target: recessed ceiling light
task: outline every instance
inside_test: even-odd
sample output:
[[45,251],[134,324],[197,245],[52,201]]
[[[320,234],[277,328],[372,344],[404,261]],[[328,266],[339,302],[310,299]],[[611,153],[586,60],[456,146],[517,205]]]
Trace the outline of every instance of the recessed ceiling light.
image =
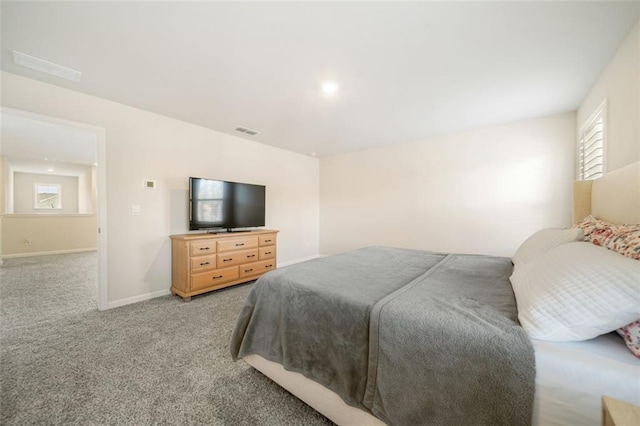
[[312,152],[311,151],[310,156],[315,157],[316,157],[317,153],[316,155],[316,152]]
[[332,81],[325,81],[322,85],[322,90],[325,94],[332,95],[336,93],[339,87],[338,86],[336,82]]
[[81,72],[38,58],[13,50],[12,53],[15,64],[21,66],[52,75],[61,78],[75,82],[79,82],[82,76]]
[[50,172],[54,172],[54,169],[50,168],[48,168],[47,171]]

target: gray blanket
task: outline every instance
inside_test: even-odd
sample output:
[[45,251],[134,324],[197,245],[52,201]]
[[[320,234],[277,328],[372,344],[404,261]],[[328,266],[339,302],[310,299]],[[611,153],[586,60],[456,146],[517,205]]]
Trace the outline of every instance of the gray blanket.
[[397,425],[437,424],[442,425],[484,424],[525,425],[531,423],[534,388],[535,367],[532,345],[518,324],[515,302],[508,278],[513,268],[509,259],[483,256],[447,255],[414,250],[372,247],[274,270],[260,278],[249,295],[233,334],[231,352],[235,360],[253,353],[281,364],[288,370],[298,372],[334,391],[348,404],[370,412],[387,423]]

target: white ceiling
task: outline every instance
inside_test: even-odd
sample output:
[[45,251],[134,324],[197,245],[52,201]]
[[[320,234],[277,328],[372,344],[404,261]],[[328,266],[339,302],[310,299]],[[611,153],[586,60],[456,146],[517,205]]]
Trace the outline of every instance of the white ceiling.
[[14,171],[32,173],[76,176],[90,168],[96,162],[97,154],[97,138],[95,133],[89,131],[63,125],[46,122],[10,113],[3,112],[1,117],[0,148],[0,153],[6,157]]
[[[575,110],[640,15],[640,2],[571,2],[101,2],[2,2],[2,69],[246,138],[306,154],[332,155],[376,146],[422,140],[438,135]],[[81,83],[74,83],[16,66],[11,59],[12,49],[83,72]],[[334,98],[322,95],[320,83],[332,77],[341,88]],[[238,125],[261,132],[253,137],[233,131]]]

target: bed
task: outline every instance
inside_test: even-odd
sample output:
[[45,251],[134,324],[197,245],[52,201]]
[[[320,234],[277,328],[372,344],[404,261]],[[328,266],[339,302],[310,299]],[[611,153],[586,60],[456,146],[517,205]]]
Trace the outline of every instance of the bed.
[[[231,345],[232,355],[245,361],[334,422],[340,425],[419,424],[531,424],[596,425],[601,421],[601,395],[607,395],[640,405],[640,361],[633,356],[619,336],[611,333],[581,342],[560,343],[529,339],[519,326],[514,298],[509,283],[512,265],[503,258],[446,254],[375,247],[277,270],[262,277],[252,291],[240,316]],[[633,163],[596,181],[574,183],[573,222],[591,214],[613,223],[640,223],[640,163]],[[468,280],[472,276],[481,285],[463,296],[450,295],[452,280],[442,277],[453,272],[455,282]],[[341,294],[343,286],[322,285],[328,274],[338,274],[327,282],[349,278],[362,283]],[[453,334],[446,326],[454,321],[447,317],[450,310],[458,311],[465,326],[455,325]],[[392,284],[390,289],[379,288],[373,279],[375,275]],[[383,260],[386,266],[390,259],[402,266],[395,271],[379,267]],[[434,302],[422,298],[427,290],[442,296]],[[355,265],[356,275],[340,275],[348,269],[345,265]],[[473,350],[462,348],[469,336],[473,336]],[[476,353],[484,353],[482,361],[468,356]],[[324,306],[338,306],[336,311],[328,313]],[[324,264],[327,270],[317,269],[313,262]],[[420,324],[433,323],[427,333]],[[427,309],[420,309],[426,303],[434,303]],[[430,315],[431,311],[441,311],[439,316]],[[439,350],[421,351],[432,346]]]

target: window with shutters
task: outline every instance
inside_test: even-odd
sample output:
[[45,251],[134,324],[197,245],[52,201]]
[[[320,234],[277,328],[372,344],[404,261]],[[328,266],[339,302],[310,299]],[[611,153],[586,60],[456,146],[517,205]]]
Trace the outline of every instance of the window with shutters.
[[607,104],[605,100],[581,127],[578,136],[578,180],[590,180],[600,178],[605,172],[605,153],[606,131]]

